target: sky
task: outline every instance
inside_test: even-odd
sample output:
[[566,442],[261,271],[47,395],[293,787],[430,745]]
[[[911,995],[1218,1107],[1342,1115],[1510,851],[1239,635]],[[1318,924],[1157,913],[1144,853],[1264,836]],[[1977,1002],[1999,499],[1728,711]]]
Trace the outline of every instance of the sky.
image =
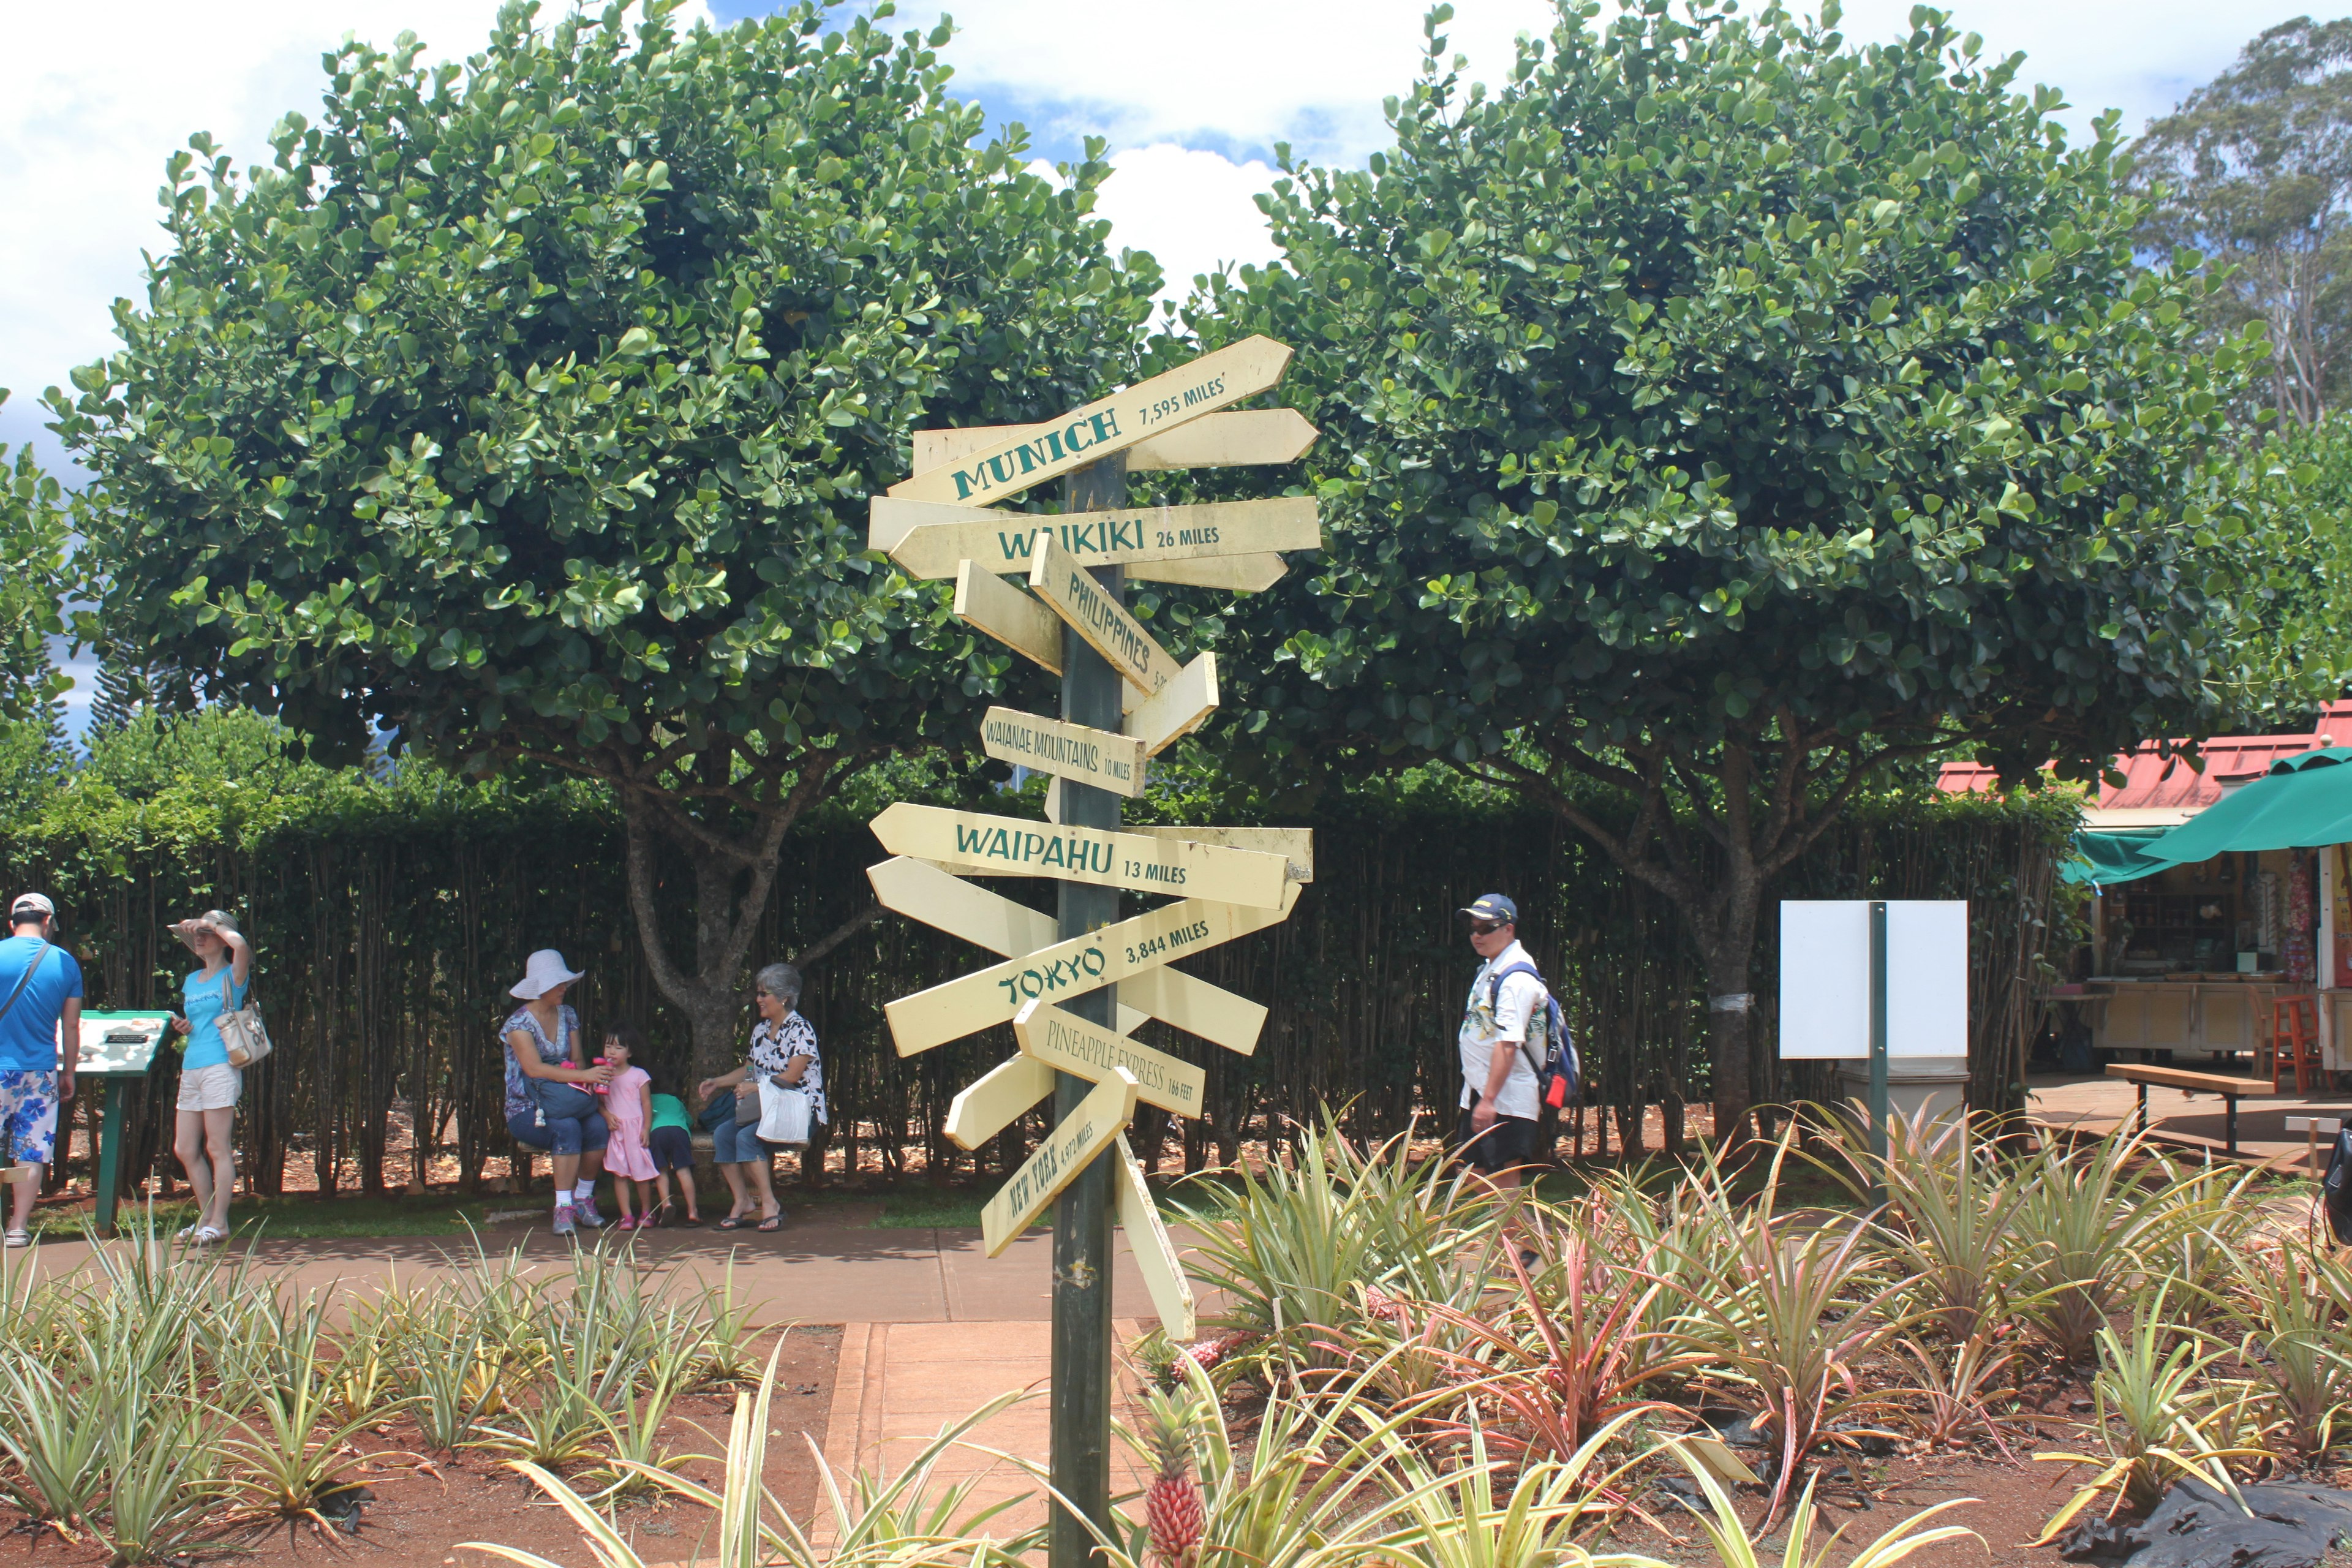
[[[231,0],[207,6],[135,0],[94,5],[31,0],[9,8],[9,47],[0,53],[0,444],[31,442],[47,463],[66,467],[37,405],[42,391],[109,350],[112,301],[142,296],[142,250],[158,243],[155,198],[164,158],[196,131],[208,131],[241,163],[267,158],[266,129],[288,109],[314,110],[322,79],[319,58],[349,32],[388,47],[404,28],[419,34],[431,58],[458,58],[481,47],[497,0]],[[1176,287],[1220,263],[1265,260],[1272,250],[1252,197],[1271,181],[1276,142],[1318,162],[1356,165],[1384,142],[1381,99],[1408,89],[1423,51],[1423,0],[1163,0],[1077,6],[1066,0],[971,0],[950,8],[960,33],[946,49],[958,93],[985,109],[992,127],[1021,121],[1042,158],[1072,157],[1088,134],[1108,137],[1117,171],[1100,198],[1117,245],[1152,251]],[[2267,0],[1955,0],[1954,21],[1982,35],[1989,56],[2024,50],[2023,81],[2059,86],[2074,106],[2061,116],[2079,132],[2109,106],[2135,131],[2228,65],[2249,37],[2313,7]],[[1475,79],[1501,79],[1519,34],[1549,30],[1549,0],[1455,0],[1456,17],[1441,30]],[[1905,30],[1910,0],[1847,0],[1841,30],[1855,43]],[[775,8],[761,0],[689,0],[689,14],[730,22]],[[929,0],[908,0],[894,25],[930,26],[944,9]],[[69,722],[81,729],[89,672],[79,668]]]

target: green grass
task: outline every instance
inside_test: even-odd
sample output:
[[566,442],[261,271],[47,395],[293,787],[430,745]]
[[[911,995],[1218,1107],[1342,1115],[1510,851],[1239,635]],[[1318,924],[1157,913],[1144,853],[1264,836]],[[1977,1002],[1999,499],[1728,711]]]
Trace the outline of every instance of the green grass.
[[[304,1195],[236,1200],[230,1215],[234,1236],[240,1241],[253,1237],[309,1239],[467,1235],[469,1226],[481,1227],[496,1206],[522,1206],[525,1200],[461,1200],[454,1195],[430,1194],[425,1196],[376,1198],[340,1197],[325,1201]],[[93,1215],[82,1210],[36,1210],[32,1228],[50,1240],[87,1237]],[[167,1236],[194,1222],[198,1212],[192,1199],[152,1205],[155,1229]],[[119,1219],[125,1228],[137,1225],[148,1204],[125,1202]]]

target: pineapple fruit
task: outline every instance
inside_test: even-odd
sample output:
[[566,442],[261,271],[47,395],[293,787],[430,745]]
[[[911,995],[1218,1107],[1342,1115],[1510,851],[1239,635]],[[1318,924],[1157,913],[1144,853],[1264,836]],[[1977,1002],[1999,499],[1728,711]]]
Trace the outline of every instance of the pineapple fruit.
[[1147,1396],[1141,1424],[1143,1439],[1156,1462],[1156,1475],[1145,1493],[1145,1511],[1150,1562],[1158,1568],[1194,1568],[1205,1524],[1205,1509],[1202,1489],[1193,1474],[1194,1430],[1197,1415],[1193,1396],[1188,1392],[1153,1393]]

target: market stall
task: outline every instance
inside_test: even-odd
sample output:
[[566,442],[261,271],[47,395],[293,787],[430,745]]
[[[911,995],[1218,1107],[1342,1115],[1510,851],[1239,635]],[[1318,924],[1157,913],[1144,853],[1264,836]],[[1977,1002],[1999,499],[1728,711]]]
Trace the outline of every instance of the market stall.
[[2352,748],[2322,746],[2278,759],[2258,774],[2223,781],[2219,798],[2178,826],[2158,832],[2085,831],[2083,858],[2066,874],[2095,888],[2091,974],[2063,991],[2090,1007],[2094,1047],[2102,1051],[2252,1052],[2270,1037],[2278,1004],[2284,998],[2315,994],[2324,1058],[2329,1070],[2352,1070]]

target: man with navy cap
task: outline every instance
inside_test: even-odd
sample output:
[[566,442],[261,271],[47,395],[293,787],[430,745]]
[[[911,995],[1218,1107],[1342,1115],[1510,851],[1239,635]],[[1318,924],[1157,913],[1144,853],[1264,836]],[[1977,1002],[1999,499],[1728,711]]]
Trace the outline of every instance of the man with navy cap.
[[1538,1160],[1539,1083],[1527,1044],[1531,1025],[1538,1025],[1549,996],[1530,957],[1516,938],[1517,904],[1505,894],[1488,893],[1460,911],[1470,919],[1470,945],[1485,962],[1473,983],[1458,1040],[1465,1079],[1455,1144],[1458,1154],[1499,1187],[1517,1187],[1520,1168]]

